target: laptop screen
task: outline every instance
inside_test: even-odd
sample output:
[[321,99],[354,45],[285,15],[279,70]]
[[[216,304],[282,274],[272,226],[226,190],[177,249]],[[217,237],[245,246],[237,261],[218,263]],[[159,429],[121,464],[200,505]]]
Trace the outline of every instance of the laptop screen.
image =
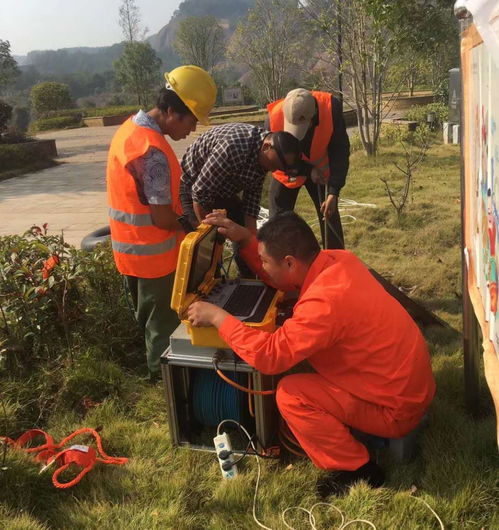
[[210,269],[212,263],[215,246],[215,241],[217,234],[217,230],[214,228],[206,233],[197,243],[193,255],[188,284],[187,288],[187,292],[190,293],[197,291],[199,287],[204,280],[207,273]]

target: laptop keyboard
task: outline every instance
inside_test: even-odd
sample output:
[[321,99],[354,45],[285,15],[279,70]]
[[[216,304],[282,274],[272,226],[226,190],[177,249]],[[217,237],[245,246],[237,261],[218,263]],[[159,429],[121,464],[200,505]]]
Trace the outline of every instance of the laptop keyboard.
[[266,285],[239,285],[234,291],[225,304],[224,304],[223,309],[235,316],[246,316],[251,314],[262,293],[266,289]]

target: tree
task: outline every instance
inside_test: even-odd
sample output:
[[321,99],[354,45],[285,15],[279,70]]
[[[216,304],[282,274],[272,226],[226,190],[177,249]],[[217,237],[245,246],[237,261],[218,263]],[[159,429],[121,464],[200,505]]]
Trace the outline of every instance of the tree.
[[119,23],[125,38],[124,48],[121,57],[113,63],[116,81],[122,90],[130,92],[134,94],[139,105],[146,105],[150,99],[152,88],[158,84],[161,61],[149,43],[139,42],[140,38],[143,38],[147,30],[140,27],[140,12],[134,0],[123,0],[119,10]]
[[208,16],[198,17],[192,16],[186,18],[180,22],[178,29],[175,35],[174,47],[177,52],[187,64],[193,64],[205,69],[211,73],[215,65],[222,59],[225,52],[225,40],[223,28],[218,23],[217,19],[212,16]]
[[[416,75],[426,68],[421,58],[428,60],[433,53],[434,71],[441,71],[445,69],[442,64],[442,51],[452,40],[452,22],[449,26],[449,10],[450,0],[415,0],[411,2],[404,0],[350,0],[346,2],[339,0],[308,0],[301,3],[303,11],[313,23],[323,48],[321,59],[339,70],[344,83],[342,89],[345,101],[357,112],[360,139],[367,155],[376,155],[382,120],[390,111],[392,103],[398,96],[403,83],[409,81],[410,88],[414,86]],[[328,70],[323,80],[325,87],[333,89],[337,88]],[[390,75],[392,94],[383,94]],[[398,79],[393,78],[393,73],[397,74]],[[398,64],[398,71],[393,67]]]
[[446,100],[448,81],[448,69],[459,65],[459,44],[458,25],[453,12],[454,0],[434,0],[430,2],[423,0],[416,0],[412,2],[396,2],[394,8],[390,11],[392,32],[394,27],[404,28],[399,33],[396,67],[404,71],[411,93],[416,79],[424,79],[432,88],[434,94],[442,100]]
[[379,177],[385,187],[390,202],[396,211],[398,221],[400,224],[402,214],[407,202],[413,184],[415,172],[425,159],[427,152],[430,147],[430,131],[427,125],[419,125],[415,132],[409,137],[405,139],[400,130],[398,132],[398,141],[404,152],[404,159],[400,162],[393,162],[394,165],[403,176],[403,185],[398,191],[392,189],[386,177]]
[[9,41],[5,41],[0,39],[0,89],[5,86],[13,82],[20,73],[15,60],[12,56],[10,50],[10,45]]
[[146,31],[147,30],[141,31],[140,24],[140,14],[139,9],[135,3],[135,0],[123,0],[119,10],[119,23],[126,41],[133,42],[140,39]]
[[[367,155],[376,155],[382,119],[388,113],[392,99],[397,96],[395,92],[389,100],[383,100],[383,92],[391,61],[396,50],[397,34],[386,27],[392,3],[382,0],[352,0],[345,2],[338,0],[311,0],[302,7],[320,35],[323,48],[322,60],[340,69],[343,84],[342,89],[345,102],[357,112],[359,133],[362,144]],[[334,89],[334,78],[327,71],[327,76],[322,79],[327,88]]]
[[70,90],[68,85],[62,83],[52,82],[42,82],[34,86],[31,90],[30,97],[32,105],[37,114],[41,114],[48,111],[66,109],[73,107],[73,102],[71,96]]
[[139,42],[126,42],[123,54],[114,64],[116,81],[124,92],[130,92],[136,96],[137,105],[147,105],[150,99],[152,90],[159,84],[161,60],[159,59],[149,43]]
[[310,58],[310,53],[304,53],[304,49],[310,50],[310,41],[306,45],[307,37],[307,27],[297,7],[297,2],[292,0],[256,0],[255,5],[243,22],[239,23],[229,45],[228,53],[232,59],[247,66],[250,70],[258,91],[261,95],[262,103],[272,101],[283,97],[288,89],[293,76],[298,75]]

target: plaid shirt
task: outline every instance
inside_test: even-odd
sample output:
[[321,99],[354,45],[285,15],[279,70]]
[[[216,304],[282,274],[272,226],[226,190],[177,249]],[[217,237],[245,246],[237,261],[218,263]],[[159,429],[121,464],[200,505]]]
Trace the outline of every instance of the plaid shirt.
[[259,127],[241,123],[232,123],[212,128],[198,138],[187,150],[181,161],[182,173],[181,179],[184,187],[190,190],[191,200],[197,202],[209,210],[217,198],[229,198],[242,191],[243,210],[245,214],[257,218],[260,208],[260,199],[266,170],[258,164],[258,154],[264,139],[270,132]]

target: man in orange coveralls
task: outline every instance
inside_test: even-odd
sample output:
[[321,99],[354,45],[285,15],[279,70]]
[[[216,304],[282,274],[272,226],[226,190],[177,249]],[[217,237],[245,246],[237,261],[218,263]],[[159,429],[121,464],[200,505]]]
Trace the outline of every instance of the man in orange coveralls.
[[316,466],[328,471],[318,482],[319,493],[324,496],[345,491],[350,484],[362,479],[374,487],[382,486],[385,474],[378,465],[370,460],[367,448],[352,436],[350,428],[382,437],[396,438],[405,435],[416,427],[425,413],[435,393],[435,386],[428,350],[421,332],[404,308],[376,281],[362,262],[352,252],[341,250],[321,250],[313,232],[303,219],[290,211],[271,219],[260,229],[256,238],[246,229],[216,213],[208,215],[205,222],[219,226],[219,232],[242,245],[241,255],[247,263],[262,279],[282,290],[300,290],[300,295],[291,317],[273,333],[252,329],[222,309],[206,302],[196,302],[189,307],[189,319],[195,326],[217,326],[220,335],[241,358],[264,374],[279,374],[306,358],[317,372],[283,376],[278,386],[276,397],[280,413],[308,456]]

